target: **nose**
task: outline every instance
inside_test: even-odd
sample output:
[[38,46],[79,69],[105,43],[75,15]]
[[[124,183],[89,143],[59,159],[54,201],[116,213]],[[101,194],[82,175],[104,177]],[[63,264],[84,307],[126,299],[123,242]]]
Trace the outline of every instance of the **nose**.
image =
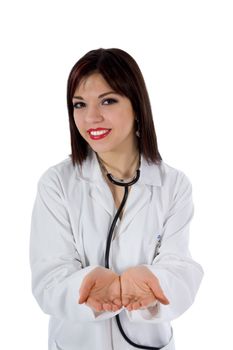
[[87,109],[86,107],[85,120],[86,122],[90,124],[101,122],[102,122],[104,118],[98,107],[99,106],[91,106],[89,105]]

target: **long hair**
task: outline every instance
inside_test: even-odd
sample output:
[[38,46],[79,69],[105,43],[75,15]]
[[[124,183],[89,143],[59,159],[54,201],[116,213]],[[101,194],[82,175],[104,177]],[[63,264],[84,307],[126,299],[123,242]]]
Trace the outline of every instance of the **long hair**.
[[100,73],[112,89],[116,92],[128,98],[131,102],[133,110],[138,121],[137,126],[140,132],[140,136],[138,140],[138,145],[141,153],[147,161],[158,164],[162,159],[158,150],[157,141],[150,102],[145,82],[139,67],[135,60],[126,52],[120,49],[115,48],[107,49],[99,48],[101,49],[92,50],[87,53],[81,58],[77,62],[73,67],[69,75],[67,85],[67,104],[68,108],[71,143],[71,148],[72,152],[70,156],[72,159],[73,165],[77,164],[82,165],[88,154],[89,145],[79,132],[74,121],[72,99],[76,90],[83,78],[87,77],[94,73]]

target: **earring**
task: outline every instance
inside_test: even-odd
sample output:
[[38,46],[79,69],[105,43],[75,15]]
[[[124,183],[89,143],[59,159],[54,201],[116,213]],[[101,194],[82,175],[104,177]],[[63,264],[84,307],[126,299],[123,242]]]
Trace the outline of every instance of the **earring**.
[[137,124],[136,136],[139,138],[140,136],[140,130],[139,125],[139,121],[136,117],[135,120]]

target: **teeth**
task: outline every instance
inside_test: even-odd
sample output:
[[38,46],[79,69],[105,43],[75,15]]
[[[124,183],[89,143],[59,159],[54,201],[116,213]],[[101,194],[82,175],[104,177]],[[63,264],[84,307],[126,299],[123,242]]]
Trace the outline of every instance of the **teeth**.
[[90,134],[94,136],[102,135],[108,132],[110,130],[102,130],[100,131],[91,131]]

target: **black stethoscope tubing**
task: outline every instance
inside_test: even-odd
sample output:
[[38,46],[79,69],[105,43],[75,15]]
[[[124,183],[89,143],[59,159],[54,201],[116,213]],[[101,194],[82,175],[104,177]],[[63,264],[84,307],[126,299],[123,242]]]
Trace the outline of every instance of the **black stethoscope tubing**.
[[116,226],[116,223],[125,204],[128,196],[128,187],[132,185],[137,182],[140,176],[140,170],[138,169],[135,177],[133,180],[127,183],[120,181],[120,182],[109,173],[108,172],[107,176],[112,183],[119,186],[124,186],[125,188],[124,196],[119,208],[114,218],[112,223],[108,234],[106,246],[105,261],[105,267],[108,268],[109,268],[109,255],[112,238],[115,226]]
[[[127,183],[122,180],[118,180],[115,178],[109,173],[107,175],[108,179],[114,184],[116,185],[125,187],[125,190],[123,199],[113,220],[108,234],[106,246],[105,259],[105,267],[109,269],[109,256],[112,239],[113,234],[116,223],[125,204],[129,193],[128,188],[130,186],[137,182],[140,176],[140,171],[138,168],[135,178],[131,181],[127,182]],[[121,324],[119,314],[116,317],[117,324],[121,334],[126,341],[135,348],[153,350],[160,350],[164,348],[162,347],[160,348],[136,344],[128,338],[123,329]]]

